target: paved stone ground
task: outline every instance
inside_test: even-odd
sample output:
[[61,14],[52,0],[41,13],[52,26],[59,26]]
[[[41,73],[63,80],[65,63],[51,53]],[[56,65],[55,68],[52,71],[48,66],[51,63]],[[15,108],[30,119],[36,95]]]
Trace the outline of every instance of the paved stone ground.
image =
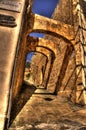
[[35,93],[32,96],[27,102],[19,113],[16,117],[12,124],[11,125],[9,129],[10,130],[86,130],[86,107],[84,106],[75,105],[69,101],[65,98],[60,96],[55,96],[50,94],[46,91],[42,89],[37,89]]

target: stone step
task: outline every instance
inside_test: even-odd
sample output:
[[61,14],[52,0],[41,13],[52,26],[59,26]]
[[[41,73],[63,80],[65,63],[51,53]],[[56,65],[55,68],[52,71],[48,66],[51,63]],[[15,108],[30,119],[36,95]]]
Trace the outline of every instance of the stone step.
[[35,87],[38,89],[44,89],[44,86],[40,86],[42,85]]
[[39,88],[35,90],[34,94],[53,94],[51,93],[45,89],[43,88]]

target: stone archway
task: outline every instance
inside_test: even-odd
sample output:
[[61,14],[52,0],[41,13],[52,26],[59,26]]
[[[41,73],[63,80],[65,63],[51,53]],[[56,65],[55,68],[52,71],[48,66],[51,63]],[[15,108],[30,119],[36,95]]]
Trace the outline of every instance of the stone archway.
[[[28,80],[26,80],[24,81],[29,82],[36,86],[40,86],[38,85],[42,84],[44,75],[46,68],[49,58],[46,53],[42,52],[36,48],[35,47],[32,51],[28,51],[27,54],[31,53],[29,52],[34,52],[31,58],[30,63],[30,74],[29,72],[30,76]],[[34,60],[37,55],[37,59],[35,62]],[[42,70],[43,67],[43,72]]]
[[[34,38],[35,39],[32,38],[33,39],[31,43],[31,38],[30,40],[28,44],[26,49],[26,53],[31,52],[29,51],[34,51],[42,53],[47,56],[48,60],[47,65],[46,63],[46,67],[45,70],[42,80],[43,78],[42,83],[44,82],[44,78],[46,83],[45,85],[46,85],[49,79],[49,77],[51,73],[53,65],[53,64],[55,57],[53,51],[49,49],[44,46],[43,47],[43,43],[41,47],[39,43],[41,42],[39,40],[38,44],[36,40],[38,39]],[[46,72],[46,70],[47,70],[47,71]]]
[[[50,73],[49,78],[48,76],[48,81],[47,83],[46,78],[45,78],[44,79],[43,86],[45,86],[48,90],[49,91],[52,93],[56,93],[59,91],[56,91],[60,89],[57,89],[61,87],[61,83],[60,82],[58,83],[59,79],[60,76],[61,78],[60,74],[61,75],[64,73],[65,76],[67,66],[69,62],[68,58],[67,57],[69,53],[69,57],[72,50],[72,45],[64,42],[64,43],[62,44],[67,44],[66,48],[62,49],[65,50],[65,58],[64,55],[62,56],[60,60],[62,59],[61,64],[60,63],[58,67],[58,64],[56,69],[56,65],[55,66],[54,64],[56,64],[57,61],[56,59],[58,58],[56,58],[58,55],[56,54],[59,54],[56,43],[55,43],[50,40],[45,39],[41,38],[38,38],[28,37],[27,44],[27,50],[29,50],[31,46],[34,47],[42,45],[40,46],[42,47],[46,47],[52,50],[54,53],[55,54],[55,63],[53,63],[54,67],[53,65],[53,68],[52,66],[53,72]],[[62,83],[62,79],[64,79],[64,76],[60,79]],[[43,77],[46,77],[46,73],[45,72],[45,76]],[[54,74],[55,76],[56,74],[56,77],[51,75],[53,75]],[[63,65],[66,64],[66,66]],[[64,41],[64,39],[62,40]],[[56,85],[58,84],[58,86]],[[51,73],[54,73],[52,74]]]
[[76,56],[76,64],[75,62],[76,66],[75,73],[77,78],[75,80],[76,84],[75,85],[75,89],[79,83],[80,85],[81,80],[78,79],[82,78],[82,76],[81,71],[79,74],[79,70],[80,72],[82,67],[80,67],[82,66],[78,64],[81,63],[79,64],[83,63],[80,61],[82,60],[77,57],[80,55],[81,55],[81,50],[80,52],[78,51],[79,49],[76,43],[77,43],[75,39],[75,34],[74,34],[75,32],[74,27],[72,25],[66,24],[60,21],[56,21],[48,18],[46,18],[42,16],[36,15],[38,14],[33,14],[31,12],[31,19],[32,25],[30,22],[29,26],[30,24],[29,28],[31,29],[26,31],[29,32],[41,32],[39,33],[43,32],[43,33],[51,35],[56,37],[63,38],[65,41],[66,42],[71,45],[72,45],[75,51],[76,55],[75,58]]
[[30,20],[31,17],[31,21],[28,21],[27,22],[28,30],[27,28],[27,33],[36,32],[41,32],[49,34],[56,36],[62,37],[67,40],[68,40],[73,43],[74,37],[74,30],[73,26],[66,24],[60,21],[56,21],[52,19],[47,18],[43,16],[41,16],[37,14],[29,13],[31,14],[27,16],[28,20]]
[[[46,68],[44,75],[43,84],[42,84],[46,89],[47,87],[47,85],[52,71],[54,62],[55,60],[56,55],[57,51],[57,47],[56,43],[55,43],[50,40],[49,40],[42,38],[38,38],[28,37],[27,40],[27,46],[26,50],[29,51],[31,47],[32,48],[36,47],[39,46],[37,47],[42,47],[47,49],[52,52],[51,57],[50,55],[51,59],[50,57],[50,64],[52,65],[48,65]],[[50,71],[48,71],[49,69],[50,67]]]

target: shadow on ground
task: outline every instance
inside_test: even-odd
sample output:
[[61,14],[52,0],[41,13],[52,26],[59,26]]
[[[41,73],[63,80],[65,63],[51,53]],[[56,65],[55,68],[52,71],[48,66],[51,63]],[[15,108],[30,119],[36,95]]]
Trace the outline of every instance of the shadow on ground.
[[11,118],[10,125],[12,123],[15,118],[21,110],[26,103],[30,98],[36,89],[37,88],[33,85],[29,85],[23,84],[20,92],[18,96],[14,101],[12,107],[11,114]]

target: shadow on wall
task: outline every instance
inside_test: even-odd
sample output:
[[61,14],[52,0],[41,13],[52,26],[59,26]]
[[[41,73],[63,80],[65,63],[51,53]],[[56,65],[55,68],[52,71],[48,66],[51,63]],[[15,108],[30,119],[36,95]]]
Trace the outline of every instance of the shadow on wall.
[[80,0],[81,9],[82,9],[86,20],[86,4],[85,0]]

